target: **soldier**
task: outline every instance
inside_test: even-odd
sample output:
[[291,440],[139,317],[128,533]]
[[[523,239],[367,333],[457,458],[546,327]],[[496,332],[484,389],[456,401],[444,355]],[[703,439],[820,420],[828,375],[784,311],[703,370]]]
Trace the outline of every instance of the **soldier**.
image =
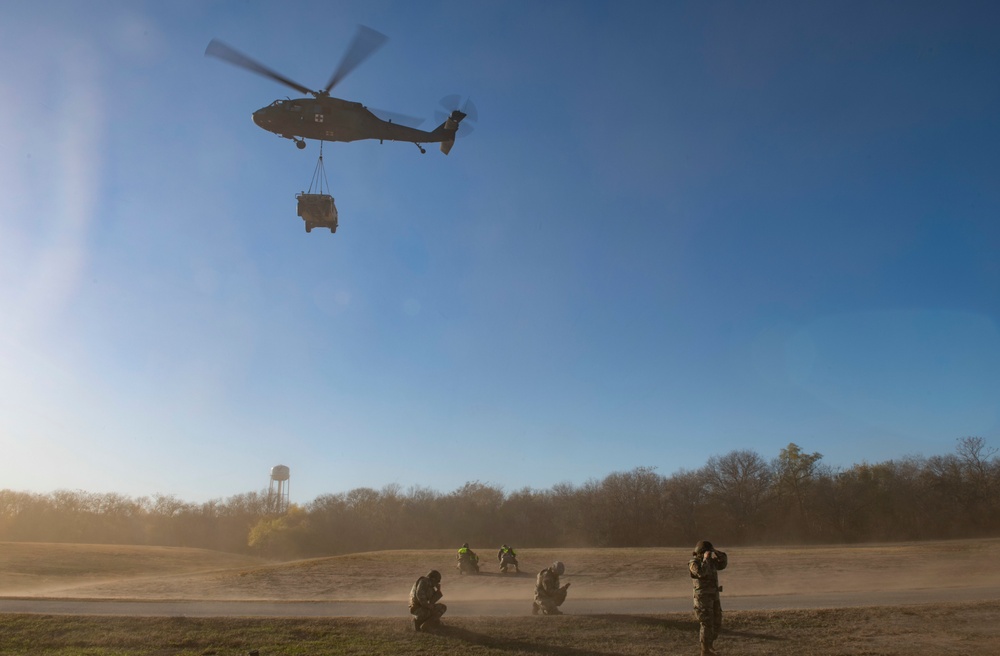
[[465,573],[479,573],[479,556],[469,548],[469,543],[464,543],[462,547],[458,550],[457,559],[457,565],[460,574]]
[[503,544],[499,550],[497,556],[500,566],[500,571],[507,574],[509,565],[514,565],[515,572],[519,572],[519,565],[516,556],[516,554],[512,547],[508,546],[507,544]]
[[547,615],[560,615],[563,613],[558,608],[565,600],[569,583],[559,587],[559,577],[564,573],[565,568],[562,562],[557,561],[551,566],[540,571],[536,580],[535,596],[532,609],[532,613],[536,615],[540,612]]
[[413,624],[416,631],[432,627],[440,626],[440,619],[447,609],[446,605],[437,602],[443,597],[440,586],[441,580],[441,574],[436,570],[432,570],[425,576],[419,577],[411,589],[409,604],[410,613],[414,615]]
[[728,561],[726,553],[715,550],[710,541],[698,541],[693,556],[689,563],[689,571],[693,584],[693,601],[695,614],[700,624],[699,636],[702,656],[715,656],[717,653],[712,646],[721,629],[722,623],[722,612],[720,594],[723,589],[718,580],[718,571],[726,569]]

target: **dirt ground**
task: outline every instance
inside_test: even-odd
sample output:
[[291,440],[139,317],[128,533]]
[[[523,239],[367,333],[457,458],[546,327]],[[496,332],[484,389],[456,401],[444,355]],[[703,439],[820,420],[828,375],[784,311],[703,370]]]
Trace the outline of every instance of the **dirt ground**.
[[[689,600],[691,592],[686,567],[691,551],[677,548],[629,549],[519,549],[520,573],[501,574],[497,569],[494,549],[480,548],[482,575],[458,576],[452,550],[374,552],[280,563],[204,550],[96,545],[65,545],[0,543],[0,597],[41,597],[71,599],[200,600],[349,602],[355,601],[400,603],[417,577],[434,568],[443,573],[443,590],[449,601],[514,601],[531,597],[536,572],[558,559],[566,564],[563,581],[571,583],[570,600]],[[730,566],[721,576],[728,607],[752,607],[753,598],[827,598],[841,601],[829,605],[842,606],[853,597],[861,603],[877,594],[919,603],[952,598],[988,598],[1000,590],[1000,539],[844,546],[758,547],[728,549]]]
[[[478,576],[458,576],[452,550],[378,552],[282,563],[201,550],[106,546],[0,543],[0,656],[41,653],[59,656],[245,654],[259,647],[261,656],[433,653],[437,656],[581,656],[697,654],[697,627],[690,610],[690,581],[685,571],[688,549],[616,549],[520,550],[521,574],[499,574],[492,549],[480,549],[484,572]],[[1000,653],[1000,540],[820,547],[729,548],[730,566],[722,575],[725,622],[719,645],[723,655],[928,656]],[[443,588],[449,608],[445,629],[431,634],[413,634],[404,602],[413,579],[434,567],[444,574]],[[528,612],[536,572],[558,558],[567,565],[564,581],[572,583],[563,618],[538,618]]]

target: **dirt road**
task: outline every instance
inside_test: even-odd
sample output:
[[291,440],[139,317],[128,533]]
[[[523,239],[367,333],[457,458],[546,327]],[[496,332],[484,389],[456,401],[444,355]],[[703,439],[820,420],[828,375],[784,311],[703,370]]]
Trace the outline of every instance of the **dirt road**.
[[[287,601],[136,600],[24,598],[0,598],[0,613],[28,613],[32,614],[200,617],[379,617],[405,616],[409,613],[404,602]],[[782,595],[723,596],[723,605],[727,611],[832,608],[875,606],[898,606],[990,600],[1000,597],[1000,586],[940,588],[922,590],[869,592],[862,595],[855,593],[837,593]],[[691,607],[690,598],[573,599],[571,594],[563,608],[564,613],[578,615],[633,614],[646,615],[689,611]],[[530,610],[530,598],[523,601],[468,600],[450,603],[448,614],[452,616],[509,616],[526,615]]]

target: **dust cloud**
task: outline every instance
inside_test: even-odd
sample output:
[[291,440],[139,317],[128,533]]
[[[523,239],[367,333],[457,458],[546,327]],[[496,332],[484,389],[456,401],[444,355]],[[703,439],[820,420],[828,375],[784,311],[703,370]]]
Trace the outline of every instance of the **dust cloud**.
[[[22,596],[93,599],[345,602],[385,602],[405,606],[412,582],[432,568],[442,572],[443,603],[476,602],[488,615],[490,601],[505,609],[522,601],[530,609],[536,573],[557,558],[567,565],[562,583],[571,583],[567,604],[587,600],[690,600],[691,585],[686,568],[691,550],[679,548],[647,549],[519,549],[522,572],[503,574],[485,565],[481,575],[457,575],[452,550],[374,552],[273,564],[236,555],[182,549],[5,543],[0,547],[0,597]],[[921,543],[843,546],[726,548],[730,566],[719,575],[727,598],[836,594],[863,598],[871,593],[1000,588],[1000,540],[968,540]]]

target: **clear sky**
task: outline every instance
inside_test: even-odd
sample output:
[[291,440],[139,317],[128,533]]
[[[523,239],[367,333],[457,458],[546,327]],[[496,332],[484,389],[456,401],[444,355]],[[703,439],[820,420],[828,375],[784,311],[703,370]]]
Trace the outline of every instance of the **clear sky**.
[[[1000,448],[1000,6],[994,2],[488,2],[24,1],[0,3],[0,487],[39,492],[72,489],[205,500],[265,488],[272,465],[289,465],[292,501],[364,486],[417,485],[447,492],[476,479],[512,490],[585,481],[644,465],[668,476],[739,448],[771,458],[792,441],[832,466],[954,452],[956,438],[975,435]],[[308,187],[320,148],[314,141],[304,151],[251,123],[251,111],[297,92],[203,54],[217,37],[309,88],[323,87],[360,23],[388,35],[387,44],[335,88],[334,96],[430,120],[449,93],[472,98],[480,113],[474,130],[447,155],[398,143],[326,144],[324,161],[342,223],[337,233],[304,230],[293,196]]]

